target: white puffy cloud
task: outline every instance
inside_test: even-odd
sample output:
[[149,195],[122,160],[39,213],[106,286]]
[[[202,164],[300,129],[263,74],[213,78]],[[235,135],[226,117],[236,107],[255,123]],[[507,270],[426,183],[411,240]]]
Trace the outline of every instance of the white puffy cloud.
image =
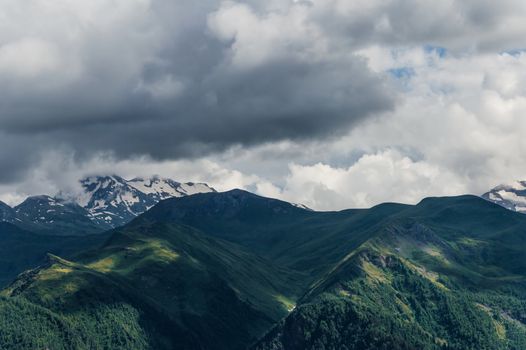
[[[526,53],[493,53],[458,55],[427,47],[404,48],[393,50],[389,48],[372,47],[361,52],[369,61],[370,68],[379,72],[386,72],[403,93],[395,111],[380,118],[372,119],[356,127],[345,137],[322,143],[300,144],[284,144],[274,147],[274,159],[270,147],[251,151],[238,162],[245,163],[252,157],[264,168],[277,168],[276,162],[282,166],[280,175],[284,180],[276,179],[277,187],[259,187],[261,193],[280,197],[295,202],[301,202],[317,209],[336,209],[369,206],[386,201],[414,203],[426,196],[461,194],[465,193],[480,194],[500,183],[526,178],[526,118],[526,91],[524,87],[526,67]],[[292,164],[285,171],[287,160]],[[278,158],[281,153],[285,159]]]
[[395,150],[387,150],[373,154],[367,154],[359,158],[357,162],[348,167],[335,167],[321,163],[310,165],[304,165],[292,164],[283,190],[277,193],[271,189],[263,188],[259,189],[262,194],[275,195],[293,202],[299,202],[313,208],[321,210],[331,210],[355,207],[365,208],[386,201],[391,201],[414,204],[426,196],[432,195],[437,196],[461,193],[466,189],[456,177],[454,173],[423,161],[415,161]]
[[[428,162],[453,171],[463,178],[473,192],[483,191],[496,183],[526,176],[526,167],[522,161],[526,155],[526,144],[522,136],[526,131],[526,91],[522,82],[526,66],[526,54],[509,55],[499,53],[463,56],[447,55],[441,58],[431,51],[426,60],[412,60],[412,65],[406,65],[406,60],[389,62],[383,69],[392,69],[398,67],[412,67],[412,77],[404,81],[405,87],[404,101],[391,116],[370,123],[363,127],[353,130],[347,141],[352,145],[365,144],[370,148],[391,146],[408,149]],[[413,55],[418,57],[423,54],[418,52]]]

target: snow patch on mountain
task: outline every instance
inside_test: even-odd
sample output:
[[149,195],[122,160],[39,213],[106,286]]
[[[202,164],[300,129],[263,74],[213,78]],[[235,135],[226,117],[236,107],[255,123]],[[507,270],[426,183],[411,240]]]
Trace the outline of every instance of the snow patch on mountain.
[[512,183],[500,185],[496,187],[490,191],[482,195],[482,197],[492,202],[500,205],[508,209],[522,213],[526,213],[526,181],[516,181]]
[[299,203],[290,203],[294,206],[298,208],[306,210],[313,211],[312,209],[303,204]]
[[162,178],[155,176],[147,179],[141,178],[135,178],[130,181],[115,175],[110,176],[97,176],[91,177],[81,180],[81,184],[84,191],[74,199],[78,204],[87,209],[94,220],[99,220],[114,227],[122,225],[130,221],[135,217],[141,214],[162,200],[170,198],[179,197],[200,193],[216,192],[214,189],[205,184],[199,183],[180,183],[170,179]]
[[147,179],[139,178],[128,180],[115,175],[109,176],[93,176],[80,180],[82,191],[76,194],[61,192],[54,197],[43,195],[28,197],[24,202],[13,208],[4,203],[0,202],[0,221],[23,224],[25,228],[32,229],[39,231],[44,230],[53,231],[58,227],[56,223],[60,223],[60,229],[66,233],[70,227],[85,232],[98,232],[126,224],[162,200],[175,197],[180,197],[200,193],[216,192],[214,189],[203,183],[181,183],[168,179],[155,176]]

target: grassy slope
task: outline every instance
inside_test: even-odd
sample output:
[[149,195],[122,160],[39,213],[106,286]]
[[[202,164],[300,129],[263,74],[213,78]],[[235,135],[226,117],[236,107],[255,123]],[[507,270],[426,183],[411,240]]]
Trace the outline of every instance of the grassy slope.
[[[297,276],[277,267],[233,244],[210,238],[190,228],[174,225],[152,224],[134,226],[116,232],[101,250],[85,254],[75,263],[54,257],[47,267],[22,276],[3,293],[7,296],[18,298],[54,311],[59,318],[76,326],[65,330],[73,333],[88,334],[92,345],[83,342],[82,347],[103,347],[105,343],[116,347],[122,343],[129,347],[135,340],[137,348],[174,348],[241,349],[261,336],[272,324],[287,314],[291,299],[295,300]],[[108,324],[105,317],[112,314],[116,310],[116,324]],[[124,330],[131,327],[135,335],[128,338]],[[61,346],[72,347],[72,341],[65,340]],[[81,331],[75,329],[79,325],[89,325]],[[108,332],[118,334],[108,340]],[[100,325],[99,319],[103,320],[108,329]],[[111,343],[119,339],[125,339],[120,343]]]

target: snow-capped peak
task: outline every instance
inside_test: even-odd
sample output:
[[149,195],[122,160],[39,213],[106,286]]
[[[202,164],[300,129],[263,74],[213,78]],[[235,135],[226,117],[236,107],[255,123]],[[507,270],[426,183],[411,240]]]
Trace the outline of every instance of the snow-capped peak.
[[128,184],[140,191],[146,194],[156,196],[162,199],[173,197],[179,197],[182,195],[178,190],[181,184],[173,180],[156,177],[149,178],[151,179],[136,178],[129,181],[128,180]]
[[203,183],[194,183],[190,182],[186,183],[180,183],[170,179],[162,178],[156,176],[149,179],[136,178],[126,182],[131,186],[145,194],[153,196],[161,200],[169,198],[178,197],[200,193],[214,192],[214,189]]
[[80,180],[81,193],[73,193],[66,191],[61,191],[54,197],[43,195],[28,197],[25,201],[13,208],[0,201],[0,222],[21,223],[30,229],[43,230],[57,232],[57,223],[61,224],[61,230],[68,234],[71,227],[83,232],[99,232],[114,227],[124,225],[162,200],[175,197],[180,197],[200,193],[215,192],[214,189],[203,183],[182,183],[169,179],[156,176],[147,179],[139,178],[128,180],[116,175],[107,176],[91,176]]
[[526,181],[516,181],[510,184],[503,184],[496,187],[490,191],[482,195],[482,197],[490,201],[500,205],[508,209],[523,213],[526,213]]
[[127,180],[115,175],[109,176],[94,176],[86,178],[80,181],[84,192],[76,197],[76,202],[83,207],[86,208],[95,220],[102,221],[114,227],[128,222],[160,201],[168,198],[179,197],[199,193],[215,192],[214,189],[205,184],[186,183],[182,183],[169,179],[156,176],[147,179],[141,178],[135,178],[131,180]]

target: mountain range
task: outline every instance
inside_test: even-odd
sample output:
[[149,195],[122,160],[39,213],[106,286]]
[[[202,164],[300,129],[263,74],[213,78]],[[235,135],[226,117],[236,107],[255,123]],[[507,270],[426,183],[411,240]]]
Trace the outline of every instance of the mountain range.
[[215,190],[205,184],[195,183],[181,183],[168,179],[153,177],[146,179],[137,178],[129,181],[115,175],[113,176],[94,176],[80,181],[82,191],[75,193],[61,192],[53,197],[47,195],[31,196],[13,208],[0,201],[0,286],[5,285],[23,271],[46,262],[46,253],[53,253],[67,258],[74,253],[100,244],[109,237],[106,232],[128,222],[160,201],[167,198],[185,196],[202,192],[215,192]]
[[[81,235],[99,233],[126,224],[161,201],[170,198],[176,198],[199,193],[216,192],[213,188],[203,183],[182,183],[169,179],[154,176],[146,179],[142,178],[136,178],[128,180],[116,175],[93,176],[80,180],[81,190],[75,193],[61,192],[54,196],[44,195],[32,196],[13,208],[0,201],[0,222],[8,222],[36,233],[55,235]],[[526,213],[526,181],[518,181],[511,184],[498,186],[482,195],[485,199],[517,212]],[[304,205],[291,203],[300,208],[311,210]]]
[[289,203],[239,190],[226,192],[210,192],[163,200],[124,225],[106,232],[98,242],[68,255],[49,254],[40,265],[21,274],[0,292],[0,348],[21,349],[255,349],[259,350],[334,349],[526,349],[526,215],[508,210],[476,196],[428,198],[415,205],[387,203],[368,209],[352,209],[334,212],[318,212],[301,208]]

